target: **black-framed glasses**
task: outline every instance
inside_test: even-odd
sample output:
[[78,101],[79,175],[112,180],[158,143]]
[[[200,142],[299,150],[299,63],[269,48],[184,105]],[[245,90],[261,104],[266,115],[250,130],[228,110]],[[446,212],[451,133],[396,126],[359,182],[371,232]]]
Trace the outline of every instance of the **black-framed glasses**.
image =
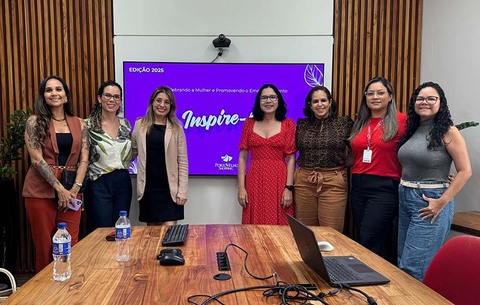
[[157,105],[161,105],[163,102],[163,104],[168,106],[171,105],[171,101],[167,100],[164,100],[160,98],[156,98],[158,99],[154,99],[154,103]]
[[276,102],[278,100],[278,96],[276,95],[262,95],[260,98],[261,101],[264,102],[265,102],[270,99],[271,101]]
[[365,92],[365,96],[370,98],[375,96],[375,93],[378,97],[382,97],[384,96],[389,92],[386,90],[380,90],[376,91],[367,91]]
[[326,98],[321,98],[323,99],[315,99],[311,100],[310,104],[313,104],[311,105],[320,103],[322,104],[326,104],[330,102],[330,100]]
[[420,104],[424,102],[425,102],[430,105],[433,105],[438,101],[439,97],[435,96],[421,97],[423,96],[417,96],[415,102],[416,104]]
[[108,100],[112,99],[112,98],[116,101],[120,101],[122,100],[122,96],[117,94],[118,95],[112,95],[108,93],[103,93],[102,95]]

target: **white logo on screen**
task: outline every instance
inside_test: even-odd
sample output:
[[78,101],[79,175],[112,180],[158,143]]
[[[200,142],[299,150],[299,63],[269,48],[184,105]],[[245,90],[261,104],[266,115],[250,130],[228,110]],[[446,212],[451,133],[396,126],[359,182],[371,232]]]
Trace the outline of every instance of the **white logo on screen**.
[[227,154],[223,155],[225,156],[221,156],[221,159],[225,162],[230,162],[233,158],[233,157]]
[[319,86],[323,86],[324,80],[324,76],[322,70],[316,65],[306,65],[304,73],[304,79],[307,85],[311,87]]
[[237,169],[238,168],[238,164],[236,163],[231,163],[229,162],[233,160],[233,158],[231,155],[227,154],[223,155],[220,156],[220,157],[224,163],[215,163],[214,166],[220,171],[233,171]]

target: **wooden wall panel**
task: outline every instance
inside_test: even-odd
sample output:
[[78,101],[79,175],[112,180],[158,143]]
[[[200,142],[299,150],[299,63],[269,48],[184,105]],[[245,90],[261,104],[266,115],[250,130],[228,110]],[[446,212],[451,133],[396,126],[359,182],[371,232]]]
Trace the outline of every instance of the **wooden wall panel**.
[[[16,109],[25,109],[32,106],[38,95],[38,85],[45,76],[54,74],[64,78],[73,93],[74,113],[82,118],[88,115],[96,97],[96,91],[101,82],[114,78],[114,69],[112,0],[84,0],[80,1],[62,0],[28,0],[12,1],[1,1],[0,8],[0,83],[1,87],[0,94],[1,107],[0,112],[0,133],[3,137],[6,133],[5,124],[10,114]],[[33,272],[33,249],[28,224],[26,220],[23,200],[19,195],[20,209],[21,244],[18,255],[18,272]],[[29,159],[25,156],[24,160],[17,163],[18,174],[15,180],[17,189],[21,190]]]
[[[114,78],[113,23],[112,0],[45,0],[41,1],[27,0],[7,0],[0,3],[0,102],[0,135],[6,135],[5,123],[9,115],[16,109],[25,109],[32,106],[37,96],[38,85],[45,76],[52,74],[61,75],[69,85],[74,97],[74,113],[85,118],[94,102],[97,88],[102,81]],[[404,111],[410,94],[418,84],[420,71],[420,56],[422,0],[335,0],[334,23],[334,48],[332,92],[339,103],[339,112],[354,117],[361,99],[364,85],[374,76],[381,75],[389,79],[395,87],[398,107]],[[19,195],[20,209],[21,244],[19,249],[18,272],[33,272],[33,247],[24,208],[23,200]],[[18,190],[22,188],[28,160],[26,155],[23,161],[17,163],[18,174],[15,180]]]
[[401,111],[405,111],[410,95],[419,84],[420,76],[420,61],[422,16],[423,0],[364,0],[360,1],[352,0],[335,0],[334,39],[332,92],[339,104],[339,113],[354,117],[361,101],[364,87],[369,80],[376,76],[383,76],[390,80],[395,89],[397,106]]

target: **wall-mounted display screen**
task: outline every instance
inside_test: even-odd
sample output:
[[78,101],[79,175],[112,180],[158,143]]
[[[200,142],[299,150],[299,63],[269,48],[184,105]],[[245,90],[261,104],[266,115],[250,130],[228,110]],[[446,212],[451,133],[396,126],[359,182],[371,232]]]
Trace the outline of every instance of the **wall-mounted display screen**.
[[[123,62],[124,88],[124,115],[133,125],[137,118],[145,115],[151,93],[159,86],[168,86],[173,90],[177,103],[177,116],[184,126],[187,142],[190,175],[237,175],[239,144],[243,122],[250,116],[258,89],[267,82],[279,87],[287,106],[287,117],[296,121],[300,117],[304,117],[302,110],[306,96],[311,87],[324,84],[324,63],[295,64],[287,63],[276,64],[237,63],[233,64],[219,63],[183,63],[161,62]],[[131,172],[136,174],[136,164],[132,163]]]

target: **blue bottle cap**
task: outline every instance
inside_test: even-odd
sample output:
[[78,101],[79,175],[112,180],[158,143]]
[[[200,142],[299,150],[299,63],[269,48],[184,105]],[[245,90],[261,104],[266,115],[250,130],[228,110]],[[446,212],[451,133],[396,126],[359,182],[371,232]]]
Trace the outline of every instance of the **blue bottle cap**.
[[127,212],[125,211],[120,211],[120,216],[126,216],[127,214]]
[[60,229],[66,229],[66,223],[65,222],[61,222],[57,224],[57,228]]

